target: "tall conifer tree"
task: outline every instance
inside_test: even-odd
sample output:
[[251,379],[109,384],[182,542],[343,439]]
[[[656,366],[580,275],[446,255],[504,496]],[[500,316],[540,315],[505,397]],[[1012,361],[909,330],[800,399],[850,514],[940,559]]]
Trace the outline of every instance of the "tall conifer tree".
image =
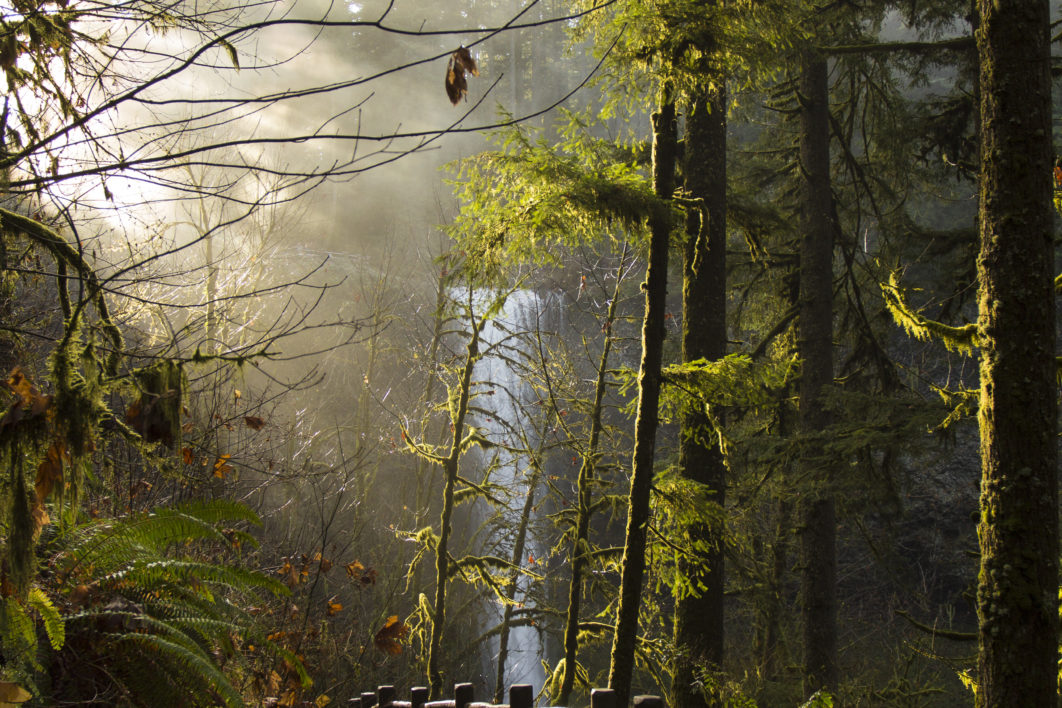
[[1057,702],[1058,614],[1058,578],[1057,405],[1053,271],[1054,258],[1050,180],[1052,148],[1049,17],[1047,0],[1017,0],[1006,4],[980,0],[977,39],[980,57],[981,116],[980,253],[978,261],[981,364],[980,428],[982,465],[980,539],[981,565],[978,587],[979,641],[979,675],[978,706],[1054,706]]
[[[642,353],[638,379],[638,397],[632,472],[616,627],[610,660],[609,685],[616,693],[618,705],[627,705],[630,696],[644,573],[656,435],[659,419],[658,408],[665,327],[668,258],[670,246],[671,214],[658,208],[649,218],[650,239],[646,278],[643,288],[646,295],[645,314],[642,332]],[[657,111],[653,115],[652,169],[654,191],[659,198],[668,199],[673,194],[677,151],[677,130],[676,111],[672,86],[665,80],[660,91]]]
[[[798,354],[801,365],[799,396],[799,428],[804,435],[813,436],[827,427],[828,417],[822,398],[822,388],[833,381],[833,250],[836,229],[830,174],[828,73],[825,59],[809,51],[802,56],[799,95],[801,124],[800,159],[802,178],[803,233],[801,237]],[[818,463],[812,461],[807,471],[814,484],[803,500],[801,525],[802,607],[804,634],[804,670],[805,692],[809,693],[837,683],[836,518],[834,497],[829,473],[815,468]],[[820,451],[809,449],[808,460],[822,459]]]
[[[700,210],[690,210],[687,220],[687,242],[683,250],[682,331],[682,360],[717,359],[726,355],[726,91],[721,81],[699,91],[689,102],[686,118],[685,147],[685,188],[691,198],[704,200]],[[694,672],[698,666],[722,667],[724,653],[724,564],[722,529],[700,521],[683,529],[691,542],[687,547],[704,549],[700,557],[678,560],[687,581],[679,584],[674,613],[675,663],[673,669],[673,693],[676,708],[707,706],[705,694],[696,684]],[[725,505],[726,467],[717,437],[702,405],[687,413],[682,422],[679,465],[681,476],[705,486],[714,504]]]

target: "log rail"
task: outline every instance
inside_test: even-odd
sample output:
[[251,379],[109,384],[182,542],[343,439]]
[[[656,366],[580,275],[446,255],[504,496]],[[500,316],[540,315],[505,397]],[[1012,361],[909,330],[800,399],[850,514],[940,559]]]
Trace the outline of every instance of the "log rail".
[[[474,688],[472,683],[462,683],[454,685],[454,698],[442,700],[428,701],[429,689],[424,687],[411,688],[409,700],[400,700],[395,686],[380,686],[376,692],[363,693],[358,697],[349,699],[347,704],[349,708],[534,708],[535,695],[533,686],[526,684],[517,684],[510,687],[508,704],[494,704],[475,701]],[[593,689],[591,693],[590,708],[618,708],[615,693],[610,689]],[[638,708],[667,708],[661,697],[645,695],[633,697],[633,707]]]

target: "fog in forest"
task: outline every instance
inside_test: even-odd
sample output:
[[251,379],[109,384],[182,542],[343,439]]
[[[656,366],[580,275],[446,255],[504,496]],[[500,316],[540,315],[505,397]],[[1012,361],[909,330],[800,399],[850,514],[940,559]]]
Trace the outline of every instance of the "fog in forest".
[[0,455],[0,705],[273,706],[467,705],[469,692],[497,707],[634,705],[697,708],[1040,706],[1058,699],[1057,272],[1062,170],[1051,141],[1062,113],[1050,92],[1059,68],[1049,11],[1005,14],[994,3],[709,3],[681,0],[185,1],[0,0],[0,68],[8,82],[0,117]]

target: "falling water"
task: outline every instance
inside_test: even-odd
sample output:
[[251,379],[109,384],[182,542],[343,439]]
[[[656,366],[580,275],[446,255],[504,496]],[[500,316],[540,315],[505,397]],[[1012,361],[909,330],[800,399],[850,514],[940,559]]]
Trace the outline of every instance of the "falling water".
[[[479,394],[488,394],[477,399],[477,405],[489,410],[489,414],[480,413],[474,423],[488,439],[515,448],[534,448],[539,442],[529,410],[535,393],[521,375],[519,368],[537,359],[535,331],[556,332],[563,316],[563,295],[555,293],[538,293],[532,290],[518,290],[510,293],[500,314],[483,329],[481,350],[487,353],[477,365],[474,372]],[[511,559],[516,539],[524,500],[534,493],[536,509],[540,503],[539,496],[544,494],[544,484],[532,489],[533,469],[528,455],[499,450],[484,462],[494,461],[496,466],[491,481],[508,490],[514,502],[504,514],[494,553]],[[525,683],[541,688],[546,680],[542,661],[546,659],[542,634],[537,626],[514,626],[510,631],[504,684]],[[549,543],[535,535],[536,514],[533,510],[520,563],[536,572],[544,570],[543,559],[548,555]],[[533,606],[528,586],[532,579],[520,575],[514,597],[518,608],[526,609]],[[500,604],[484,624],[489,627],[501,622],[504,609]],[[495,638],[489,664],[497,667],[499,642]],[[482,297],[484,306],[488,301],[485,292]],[[484,522],[490,512],[484,511]]]

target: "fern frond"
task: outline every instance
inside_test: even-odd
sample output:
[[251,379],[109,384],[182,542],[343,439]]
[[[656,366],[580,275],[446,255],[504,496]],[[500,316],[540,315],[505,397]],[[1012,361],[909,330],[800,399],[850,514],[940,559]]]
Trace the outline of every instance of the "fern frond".
[[[140,633],[125,633],[114,638],[113,643],[118,648],[127,645],[138,653],[174,673],[176,677],[185,676],[194,676],[206,680],[210,688],[217,692],[228,706],[244,706],[242,698],[226,677],[211,660],[202,653],[185,645],[157,635]],[[193,692],[203,691],[203,686],[187,686],[194,702],[198,703],[204,696],[195,696]],[[180,702],[171,699],[170,703],[175,705]]]
[[29,591],[27,599],[29,606],[36,610],[41,617],[50,644],[54,650],[60,650],[65,642],[65,624],[63,619],[48,596],[39,588],[33,588]]
[[99,581],[101,585],[112,585],[128,581],[141,588],[152,589],[171,584],[184,584],[201,593],[208,593],[208,585],[225,587],[240,592],[247,592],[252,589],[260,589],[282,595],[290,594],[290,590],[281,582],[262,573],[233,566],[225,566],[212,563],[175,559],[168,559],[142,563],[136,563],[102,577]]
[[228,500],[217,499],[204,502],[194,502],[171,508],[157,508],[150,513],[121,519],[85,524],[73,532],[67,553],[72,562],[65,572],[69,573],[80,566],[93,566],[106,574],[127,567],[135,560],[157,560],[170,546],[198,541],[209,541],[228,544],[228,539],[218,526],[223,523],[247,522],[259,523],[258,517],[243,505]]

